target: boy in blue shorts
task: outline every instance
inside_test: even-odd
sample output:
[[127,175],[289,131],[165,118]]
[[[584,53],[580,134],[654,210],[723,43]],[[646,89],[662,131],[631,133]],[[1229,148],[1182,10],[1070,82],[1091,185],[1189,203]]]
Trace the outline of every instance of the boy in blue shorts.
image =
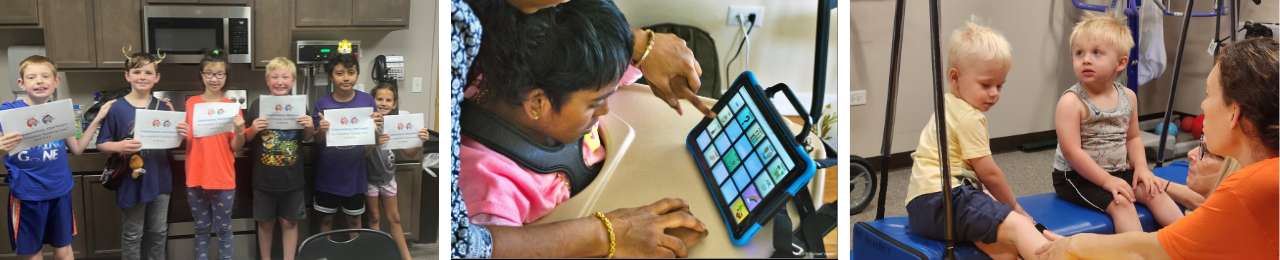
[[[912,154],[913,164],[906,202],[909,223],[916,234],[927,239],[942,240],[946,230],[941,181],[942,176],[940,166],[950,167],[953,180],[947,190],[952,193],[954,239],[958,242],[974,242],[977,247],[994,259],[1016,259],[1020,256],[1031,257],[1036,249],[1050,240],[1060,237],[1048,231],[1039,231],[1034,221],[1017,203],[1003,173],[991,157],[985,114],[997,102],[1011,64],[1011,49],[1005,38],[997,31],[988,27],[968,23],[952,34],[948,47],[947,78],[952,91],[944,96],[948,162],[940,162],[935,113],[921,134],[917,150]],[[973,171],[990,193],[986,193],[968,185],[964,185],[955,177],[960,177],[963,171]]]
[[[74,184],[66,152],[79,156],[91,139],[99,123],[107,113],[101,113],[90,125],[80,139],[72,137],[32,147],[12,155],[7,154],[23,140],[18,132],[0,136],[0,154],[4,154],[4,164],[8,174],[5,179],[10,188],[7,223],[12,247],[22,259],[40,259],[42,246],[46,244],[55,247],[55,259],[72,259],[73,253],[70,243],[77,233],[72,207],[70,192]],[[57,75],[56,66],[53,61],[43,56],[33,55],[24,60],[19,67],[21,78],[16,81],[27,94],[25,99],[1,104],[0,110],[20,108],[48,103],[61,80]]]

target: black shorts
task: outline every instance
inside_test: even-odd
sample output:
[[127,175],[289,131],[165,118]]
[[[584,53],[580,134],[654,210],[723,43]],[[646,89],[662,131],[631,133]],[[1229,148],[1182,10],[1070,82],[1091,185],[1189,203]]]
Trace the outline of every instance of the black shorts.
[[304,194],[303,189],[297,189],[279,193],[262,191],[255,188],[253,190],[253,218],[258,222],[267,222],[274,221],[278,218],[282,218],[286,220],[295,221],[306,218]]
[[351,196],[341,196],[319,191],[314,192],[314,208],[321,213],[330,214],[336,213],[340,206],[344,214],[352,216],[361,216],[365,211],[365,195],[362,193],[358,193]]
[[[997,242],[999,226],[1012,211],[1010,206],[994,200],[991,196],[968,185],[952,189],[953,222],[956,242],[980,242],[989,244]],[[946,227],[942,192],[934,192],[916,197],[907,204],[908,220],[913,232],[924,238],[935,240],[944,240]]]
[[[1054,188],[1058,197],[1064,200],[1086,208],[1095,209],[1104,213],[1108,207],[1114,200],[1114,195],[1104,188],[1087,179],[1075,171],[1070,171],[1064,172],[1055,170],[1052,175]],[[1127,183],[1133,184],[1134,170],[1123,170],[1116,172],[1110,172],[1111,176],[1119,177]]]

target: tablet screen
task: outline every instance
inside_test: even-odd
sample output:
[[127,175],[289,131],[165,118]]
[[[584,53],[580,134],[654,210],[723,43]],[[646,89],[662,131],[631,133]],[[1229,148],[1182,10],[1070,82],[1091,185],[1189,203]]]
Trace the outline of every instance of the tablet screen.
[[735,87],[721,99],[728,99],[727,104],[716,109],[717,118],[712,119],[700,133],[696,132],[695,152],[700,152],[703,157],[700,164],[709,181],[714,183],[713,193],[717,194],[717,199],[722,211],[733,220],[735,234],[741,234],[744,221],[755,219],[754,214],[763,214],[767,207],[766,199],[774,199],[768,195],[777,188],[786,189],[779,184],[796,166],[794,155],[795,151],[784,144],[790,144],[787,136],[778,133],[778,128],[767,120],[761,120],[761,104],[757,104],[750,96],[751,90],[744,87]]

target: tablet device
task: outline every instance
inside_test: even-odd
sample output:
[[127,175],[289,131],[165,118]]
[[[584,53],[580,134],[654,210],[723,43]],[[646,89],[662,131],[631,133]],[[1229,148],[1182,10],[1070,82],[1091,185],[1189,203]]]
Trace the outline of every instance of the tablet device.
[[744,72],[712,108],[717,118],[704,118],[689,134],[686,143],[692,153],[725,221],[733,243],[739,246],[745,245],[763,225],[767,223],[778,210],[785,210],[785,205],[798,190],[812,179],[815,169],[814,163],[801,146],[793,140],[794,136],[750,72]]

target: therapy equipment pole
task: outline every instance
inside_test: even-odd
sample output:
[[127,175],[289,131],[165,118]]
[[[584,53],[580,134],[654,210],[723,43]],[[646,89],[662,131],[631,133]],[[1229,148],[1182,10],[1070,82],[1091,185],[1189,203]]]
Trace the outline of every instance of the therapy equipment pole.
[[[1163,130],[1160,134],[1160,138],[1156,167],[1162,167],[1165,160],[1165,153],[1166,141],[1168,137],[1167,133],[1171,129],[1168,125],[1170,121],[1172,113],[1172,108],[1176,91],[1181,65],[1189,23],[1191,15],[1184,16],[1175,60],[1174,67],[1167,105],[1162,122]],[[1188,0],[1186,6],[1185,13],[1191,13],[1194,2],[1194,0]]]
[[941,62],[939,32],[940,8],[940,0],[931,0],[929,8],[930,12],[930,31],[933,80],[935,120],[939,151],[939,157],[942,186],[942,193],[944,201],[945,235],[945,247],[943,255],[944,259],[955,259],[954,252],[954,230],[951,187],[951,177],[948,154],[947,130],[946,126],[944,97],[942,81],[943,74]]
[[890,73],[888,91],[888,97],[882,143],[879,194],[877,209],[875,219],[879,220],[884,218],[886,196],[887,192],[887,184],[889,164],[891,154],[892,140],[896,110],[896,104],[898,85],[898,76],[900,72],[900,66],[903,24],[905,4],[905,0],[897,0],[896,3],[890,61]]

